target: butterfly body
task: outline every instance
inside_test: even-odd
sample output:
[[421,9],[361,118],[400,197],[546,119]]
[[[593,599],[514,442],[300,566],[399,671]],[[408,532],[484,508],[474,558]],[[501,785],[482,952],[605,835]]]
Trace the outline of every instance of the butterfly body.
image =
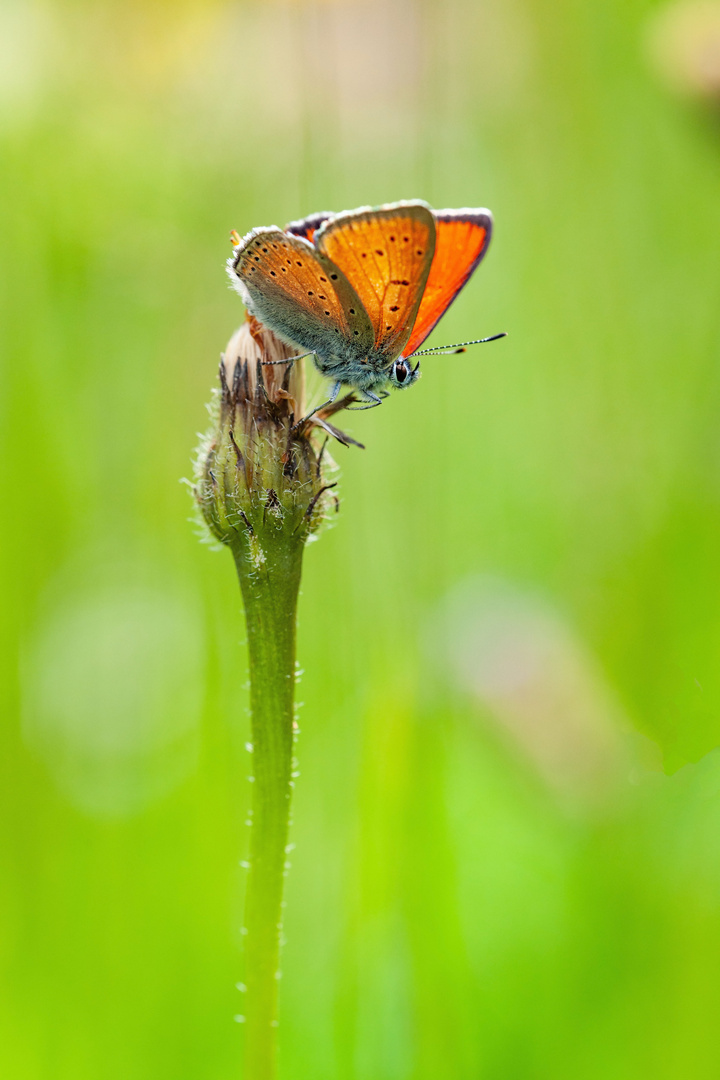
[[419,364],[413,368],[408,356],[421,344],[468,279],[487,249],[493,220],[487,210],[434,211],[420,200],[333,214],[315,214],[282,230],[275,227],[254,229],[237,244],[227,267],[232,281],[251,313],[284,340],[313,355],[318,371],[333,381],[333,397],[343,384],[354,388],[369,405],[378,405],[390,387],[402,388],[419,378]]

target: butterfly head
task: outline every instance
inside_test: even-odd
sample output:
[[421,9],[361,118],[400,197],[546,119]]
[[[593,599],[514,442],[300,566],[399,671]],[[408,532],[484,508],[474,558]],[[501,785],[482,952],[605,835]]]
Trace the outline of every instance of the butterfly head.
[[393,362],[388,372],[388,378],[391,385],[398,389],[403,389],[411,385],[419,379],[420,375],[420,363],[418,362],[414,368],[408,360],[401,357]]

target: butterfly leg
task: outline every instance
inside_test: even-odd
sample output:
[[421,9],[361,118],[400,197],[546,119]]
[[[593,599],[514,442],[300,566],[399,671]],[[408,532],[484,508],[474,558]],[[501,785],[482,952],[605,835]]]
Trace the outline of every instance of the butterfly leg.
[[333,384],[329,399],[314,409],[295,424],[293,426],[292,431],[294,432],[298,429],[317,413],[328,406],[334,404],[339,394],[342,385],[342,381],[338,381]]
[[362,411],[382,405],[382,400],[389,395],[388,392],[381,390],[379,396],[368,390],[363,390],[361,392],[369,403],[367,404],[356,406],[348,406],[347,411]]
[[309,353],[302,354],[284,359],[272,361],[261,361],[261,366],[272,366],[284,364],[289,365],[293,363],[297,360],[303,359],[305,357],[313,355],[312,353],[308,352]]

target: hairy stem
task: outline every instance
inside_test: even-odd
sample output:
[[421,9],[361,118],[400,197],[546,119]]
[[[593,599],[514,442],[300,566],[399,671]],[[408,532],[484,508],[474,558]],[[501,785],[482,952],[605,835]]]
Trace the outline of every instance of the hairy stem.
[[292,787],[293,740],[297,600],[300,582],[303,542],[286,529],[264,528],[260,543],[254,535],[247,535],[234,551],[244,602],[248,638],[253,751],[253,785],[250,860],[245,919],[245,1080],[273,1080],[276,1076],[276,1048],[280,936],[284,876]]

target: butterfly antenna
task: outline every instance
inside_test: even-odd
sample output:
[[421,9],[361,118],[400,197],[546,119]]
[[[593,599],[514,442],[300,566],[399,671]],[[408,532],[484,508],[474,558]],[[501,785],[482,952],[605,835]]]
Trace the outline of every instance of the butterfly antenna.
[[423,350],[418,350],[410,354],[404,359],[409,359],[415,357],[429,355],[447,355],[465,352],[466,347],[477,344],[484,343],[500,339],[506,337],[508,332],[502,332],[497,334],[484,338],[451,345],[433,347]]

